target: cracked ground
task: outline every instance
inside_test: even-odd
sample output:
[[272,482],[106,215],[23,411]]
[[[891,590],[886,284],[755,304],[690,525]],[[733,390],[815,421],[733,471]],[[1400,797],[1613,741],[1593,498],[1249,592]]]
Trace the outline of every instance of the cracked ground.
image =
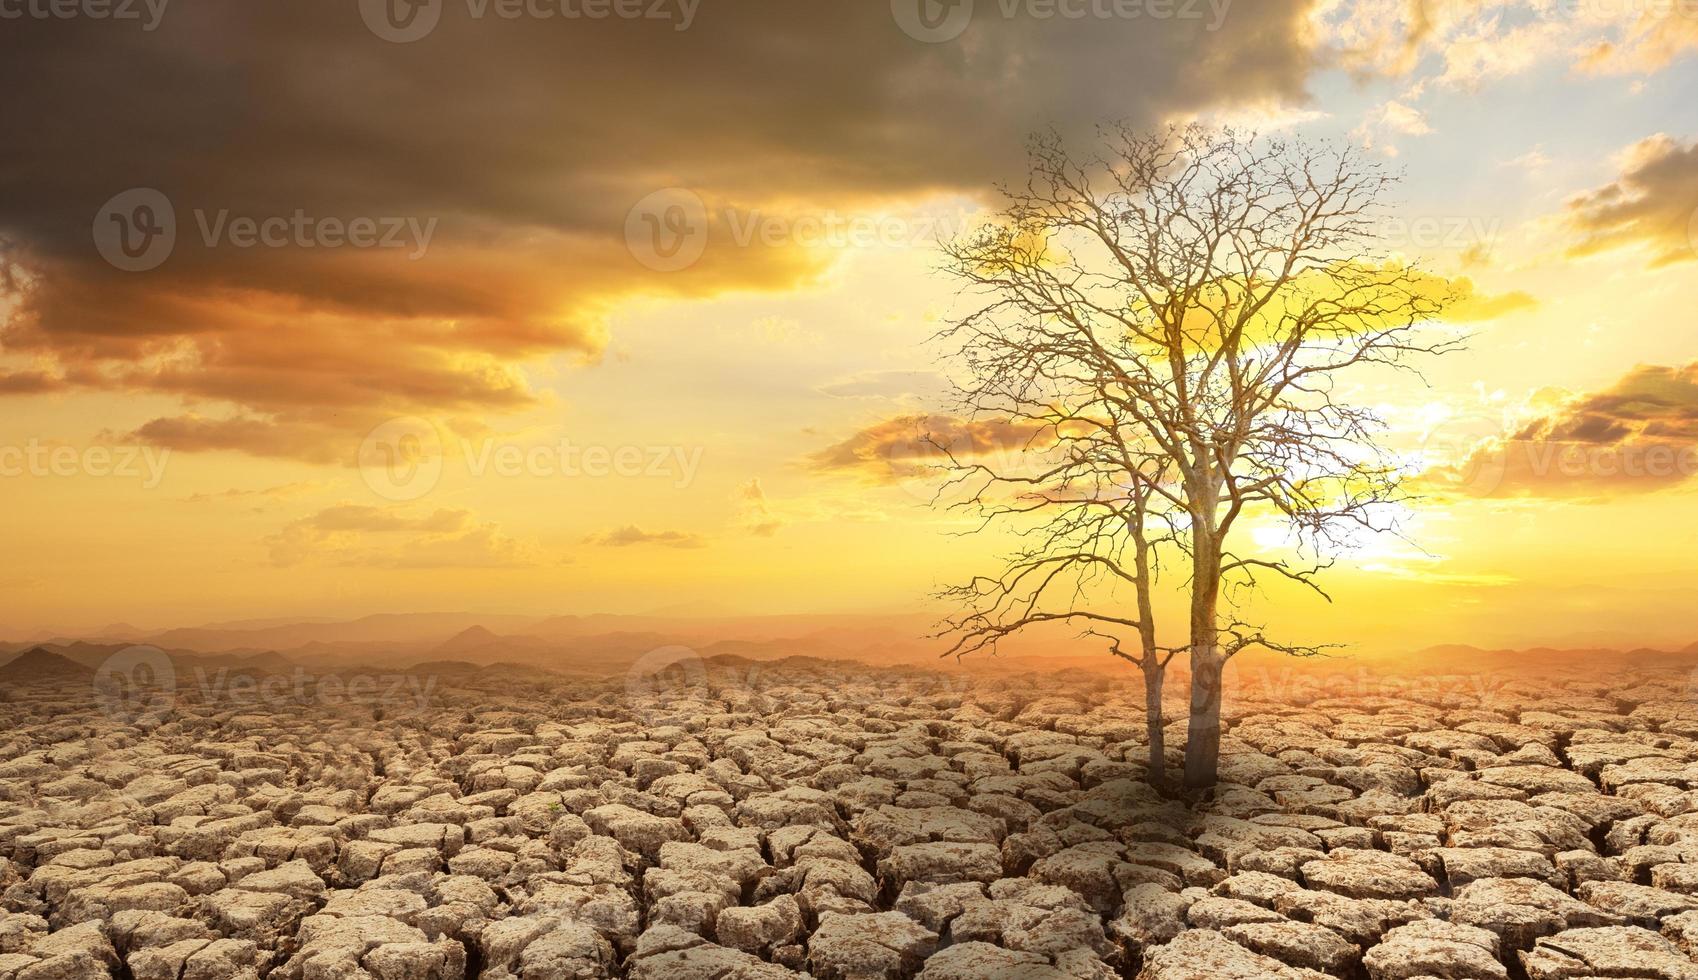
[[[489,668],[434,679],[428,705],[370,703],[353,696],[187,697],[132,719],[91,695],[88,681],[46,677],[6,688],[0,742],[0,980],[112,977],[139,980],[494,980],[617,977],[657,980],[1075,978],[1698,978],[1698,721],[1685,668],[1544,668],[1496,676],[1491,684],[1405,684],[1357,692],[1240,682],[1228,696],[1221,785],[1204,799],[1171,800],[1145,784],[1143,695],[1134,675],[938,673],[813,661],[715,663],[671,677],[582,680]],[[1183,722],[1168,726],[1169,747],[1183,745]]]

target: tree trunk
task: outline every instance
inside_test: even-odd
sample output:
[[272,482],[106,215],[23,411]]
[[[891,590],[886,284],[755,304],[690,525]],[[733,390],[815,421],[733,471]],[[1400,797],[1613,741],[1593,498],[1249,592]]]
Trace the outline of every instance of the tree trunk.
[[1150,665],[1143,670],[1145,680],[1148,748],[1148,771],[1147,780],[1152,786],[1161,787],[1166,784],[1164,721],[1162,701],[1165,667],[1161,665]]
[[1191,699],[1185,762],[1185,786],[1196,789],[1212,787],[1217,782],[1220,739],[1221,683],[1223,664],[1214,648],[1194,648],[1191,655],[1192,680]]
[[1191,611],[1191,698],[1185,764],[1185,784],[1187,788],[1200,789],[1214,786],[1218,779],[1222,670],[1224,663],[1218,640],[1219,565],[1214,540],[1200,535],[1195,547]]

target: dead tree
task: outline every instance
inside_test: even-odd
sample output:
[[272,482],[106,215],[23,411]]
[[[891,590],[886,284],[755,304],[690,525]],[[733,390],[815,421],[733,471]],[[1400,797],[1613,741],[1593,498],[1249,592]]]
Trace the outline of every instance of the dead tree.
[[[1011,522],[1017,543],[996,575],[978,576],[941,594],[962,608],[948,619],[943,632],[956,638],[946,657],[995,650],[1003,638],[1042,623],[1086,624],[1086,633],[1107,640],[1109,651],[1142,671],[1146,694],[1149,781],[1158,786],[1166,782],[1162,697],[1167,667],[1179,650],[1158,646],[1153,596],[1163,549],[1183,545],[1155,491],[1167,468],[1159,454],[1135,451],[1126,438],[1130,433],[1106,405],[1094,405],[1102,414],[1061,411],[1037,404],[1001,403],[1030,434],[1027,453],[1008,463],[958,455],[951,446],[933,441],[934,450],[949,461],[945,494],[960,493],[950,506],[973,511],[979,528]],[[1127,587],[1133,591],[1133,609],[1128,613],[1112,608],[1112,596]]]
[[[1000,573],[950,593],[967,607],[948,624],[962,636],[957,654],[1038,622],[1063,620],[1138,634],[1141,661],[1156,649],[1147,594],[1152,578],[1115,558],[1149,526],[1163,528],[1158,547],[1183,555],[1191,684],[1185,785],[1204,788],[1217,781],[1223,667],[1240,650],[1256,645],[1295,655],[1315,655],[1323,647],[1278,641],[1237,619],[1231,591],[1277,576],[1329,598],[1315,579],[1358,532],[1391,530],[1399,491],[1398,466],[1375,442],[1383,420],[1340,394],[1340,373],[1374,366],[1411,370],[1411,355],[1443,352],[1460,340],[1426,329],[1451,298],[1442,281],[1375,252],[1381,205],[1397,178],[1353,148],[1255,137],[1193,127],[1148,134],[1114,126],[1103,132],[1103,157],[1076,163],[1053,133],[1032,140],[1030,177],[1023,187],[1003,188],[1008,202],[998,219],[945,247],[945,269],[961,282],[971,309],[939,333],[953,351],[964,415],[1029,425],[1038,462],[1030,473],[992,473],[982,462],[948,457],[959,479],[980,479],[985,490],[967,497],[990,518],[1036,518],[1030,545]],[[1250,515],[1284,520],[1295,539],[1291,548],[1246,550],[1238,532]],[[1135,587],[1137,608],[1102,605],[1093,578]]]

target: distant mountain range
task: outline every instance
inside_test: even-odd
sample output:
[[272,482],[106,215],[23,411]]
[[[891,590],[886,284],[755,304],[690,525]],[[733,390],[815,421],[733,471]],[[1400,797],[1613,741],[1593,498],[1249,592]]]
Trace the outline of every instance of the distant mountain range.
[[[935,624],[925,615],[783,615],[752,617],[681,615],[597,615],[538,617],[462,613],[378,614],[351,620],[254,620],[124,634],[122,624],[100,630],[98,635],[0,643],[0,680],[13,681],[36,671],[47,677],[74,667],[91,672],[114,653],[136,643],[157,646],[173,657],[179,667],[265,672],[362,666],[401,670],[477,671],[495,664],[581,675],[602,675],[624,671],[656,650],[661,658],[678,657],[681,647],[701,657],[757,662],[803,657],[887,665],[907,663],[948,668],[955,663],[938,660],[949,644],[928,638]],[[1410,653],[1382,655],[1421,661],[1436,668],[1504,661],[1603,659],[1641,660],[1698,657],[1698,642],[1666,650],[1596,646],[1570,648],[1490,649],[1461,644],[1437,645]],[[998,666],[1099,664],[1103,658],[1101,641],[1082,641],[1059,629],[1045,636],[1021,638],[1004,646]],[[1359,654],[1362,663],[1371,663],[1379,654]]]
[[479,666],[502,663],[573,673],[601,674],[624,669],[654,650],[683,647],[705,658],[730,653],[753,660],[771,660],[799,655],[884,662],[929,660],[942,650],[935,641],[923,640],[931,621],[921,616],[872,617],[844,615],[754,617],[750,618],[597,615],[548,617],[480,616],[469,614],[383,614],[347,621],[263,621],[142,632],[120,637],[103,630],[98,638],[57,637],[45,642],[0,643],[0,664],[28,649],[39,648],[91,668],[133,643],[160,647],[181,664],[235,669],[276,670],[362,664],[376,667],[409,668],[432,662],[456,662]]
[[1647,647],[1624,649],[1605,647],[1562,648],[1548,647],[1487,649],[1464,644],[1451,644],[1432,646],[1414,652],[1410,658],[1431,663],[1471,663],[1513,661],[1542,661],[1557,664],[1576,661],[1613,661],[1634,662],[1678,659],[1698,656],[1698,642],[1675,649],[1658,649]]
[[40,680],[91,679],[96,675],[96,669],[73,658],[41,647],[34,647],[13,656],[0,666],[0,682],[12,685]]
[[[129,643],[96,643],[78,641],[64,645],[36,645],[20,652],[0,646],[0,679],[10,676],[24,676],[33,669],[47,674],[86,673],[90,676],[113,655],[136,645]],[[296,661],[274,651],[248,654],[207,655],[181,649],[164,651],[180,666],[215,668],[264,672],[287,670],[299,665]]]

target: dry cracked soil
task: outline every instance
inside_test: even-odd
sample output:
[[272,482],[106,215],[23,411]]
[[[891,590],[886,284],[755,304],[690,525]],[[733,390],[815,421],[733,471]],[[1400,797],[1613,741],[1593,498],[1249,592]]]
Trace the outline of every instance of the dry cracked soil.
[[7,686],[0,746],[0,980],[112,977],[133,980],[494,980],[621,977],[643,980],[1187,978],[1698,978],[1698,720],[1681,667],[1531,669],[1478,683],[1296,689],[1241,679],[1229,701],[1221,785],[1205,799],[1171,800],[1145,784],[1142,692],[1132,675],[977,675],[796,660],[759,665],[706,663],[660,676],[572,679],[492,668],[430,678],[427,699],[389,701],[381,678],[368,685],[219,684],[216,692],[116,701],[81,678],[41,677]]

